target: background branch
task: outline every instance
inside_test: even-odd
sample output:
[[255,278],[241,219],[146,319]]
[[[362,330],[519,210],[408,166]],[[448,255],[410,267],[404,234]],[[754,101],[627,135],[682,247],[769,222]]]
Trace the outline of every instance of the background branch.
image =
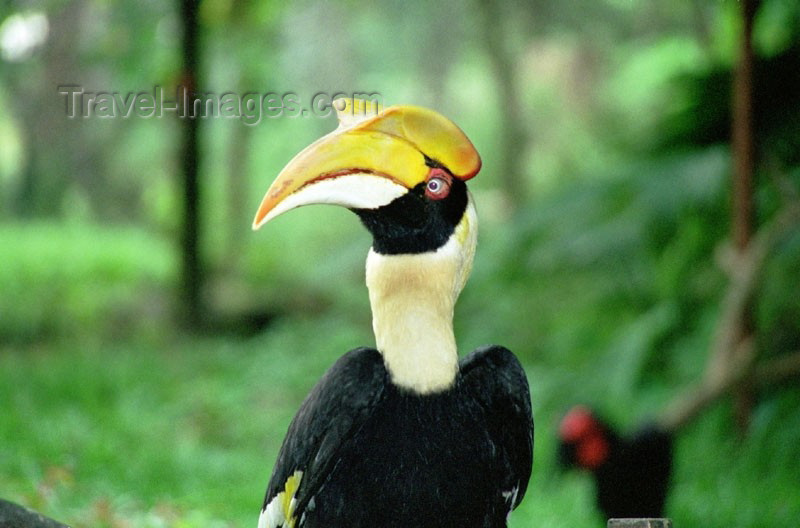
[[800,371],[800,353],[772,360],[764,365],[756,366],[757,349],[752,336],[737,342],[736,324],[748,308],[748,304],[753,295],[768,256],[785,234],[800,223],[800,201],[793,201],[785,206],[768,225],[759,230],[745,250],[739,252],[729,246],[718,253],[720,264],[730,277],[730,285],[724,297],[706,368],[701,382],[694,388],[676,398],[667,408],[658,421],[667,430],[676,431],[690,422],[705,409],[749,376],[754,375],[752,382],[758,387],[795,375]]

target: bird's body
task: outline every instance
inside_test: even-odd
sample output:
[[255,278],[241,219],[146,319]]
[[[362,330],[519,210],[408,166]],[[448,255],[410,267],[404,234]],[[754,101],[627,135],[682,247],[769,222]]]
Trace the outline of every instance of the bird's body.
[[[525,466],[528,430],[521,424],[530,413],[528,400],[508,401],[506,395],[527,392],[527,382],[517,360],[505,349],[494,347],[482,349],[462,360],[455,384],[450,389],[420,396],[394,384],[377,350],[364,348],[353,350],[336,363],[307,397],[289,430],[271,480],[264,505],[264,526],[277,525],[283,515],[269,510],[269,504],[282,490],[296,468],[305,468],[294,496],[297,526],[314,527],[464,527],[487,528],[504,527],[508,513],[524,495],[529,473],[518,469]],[[508,451],[509,446],[523,446],[520,452]],[[333,394],[348,401],[344,404],[331,398]]]
[[569,412],[561,422],[559,445],[561,462],[567,466],[575,466],[590,472],[594,478],[597,506],[606,518],[657,518],[663,516],[672,467],[672,435],[653,424],[645,424],[634,433],[628,436],[619,435],[608,425],[597,418],[587,409],[578,407]]
[[456,300],[469,275],[477,239],[477,215],[464,182],[480,169],[480,160],[468,139],[454,124],[434,112],[416,107],[391,107],[371,118],[354,118],[346,106],[340,113],[340,129],[314,143],[292,160],[272,185],[256,217],[255,227],[294,207],[312,203],[333,203],[351,208],[374,237],[365,268],[377,348],[358,348],[342,356],[313,388],[290,425],[271,476],[259,521],[259,528],[447,528],[451,527],[504,528],[508,514],[522,500],[531,471],[533,426],[527,379],[519,362],[509,350],[498,346],[482,347],[459,361],[452,321]]
[[672,443],[671,436],[653,425],[647,424],[630,437],[612,437],[608,460],[594,471],[598,506],[607,518],[662,517],[668,490],[672,459]]

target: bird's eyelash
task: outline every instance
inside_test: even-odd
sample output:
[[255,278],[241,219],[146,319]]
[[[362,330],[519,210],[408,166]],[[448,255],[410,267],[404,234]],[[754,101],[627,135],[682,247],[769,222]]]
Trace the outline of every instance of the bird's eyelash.
[[444,170],[448,169],[442,164],[436,160],[430,157],[423,153],[423,154],[425,161],[426,166],[430,167],[431,168],[439,168]]

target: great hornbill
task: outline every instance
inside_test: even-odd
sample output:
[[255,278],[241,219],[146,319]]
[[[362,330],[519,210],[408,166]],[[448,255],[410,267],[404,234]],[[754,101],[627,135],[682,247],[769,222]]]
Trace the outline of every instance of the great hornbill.
[[662,516],[668,490],[672,465],[672,435],[655,424],[647,423],[638,428],[634,434],[623,437],[602,421],[588,407],[576,406],[565,415],[559,426],[559,458],[562,465],[568,467],[577,467],[590,472],[594,477],[596,488],[596,504],[606,518],[657,518]]
[[393,106],[381,111],[376,105],[348,99],[336,101],[340,127],[302,150],[278,175],[263,200],[253,223],[254,229],[294,207],[320,203],[341,205],[355,212],[374,238],[365,266],[377,348],[355,348],[338,359],[309,393],[290,425],[268,484],[258,528],[394,528],[505,527],[507,516],[523,499],[531,472],[533,426],[528,382],[518,359],[501,346],[484,346],[459,361],[452,323],[455,302],[471,270],[477,235],[477,216],[465,182],[477,174],[482,163],[472,143],[454,123],[432,110],[413,106]]

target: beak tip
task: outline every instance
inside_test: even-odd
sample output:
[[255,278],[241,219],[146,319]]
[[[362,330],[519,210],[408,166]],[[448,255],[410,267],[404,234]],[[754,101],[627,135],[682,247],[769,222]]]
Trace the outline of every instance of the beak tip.
[[252,230],[255,231],[259,230],[266,222],[265,219],[265,215],[263,215],[259,212],[254,219],[251,226]]

